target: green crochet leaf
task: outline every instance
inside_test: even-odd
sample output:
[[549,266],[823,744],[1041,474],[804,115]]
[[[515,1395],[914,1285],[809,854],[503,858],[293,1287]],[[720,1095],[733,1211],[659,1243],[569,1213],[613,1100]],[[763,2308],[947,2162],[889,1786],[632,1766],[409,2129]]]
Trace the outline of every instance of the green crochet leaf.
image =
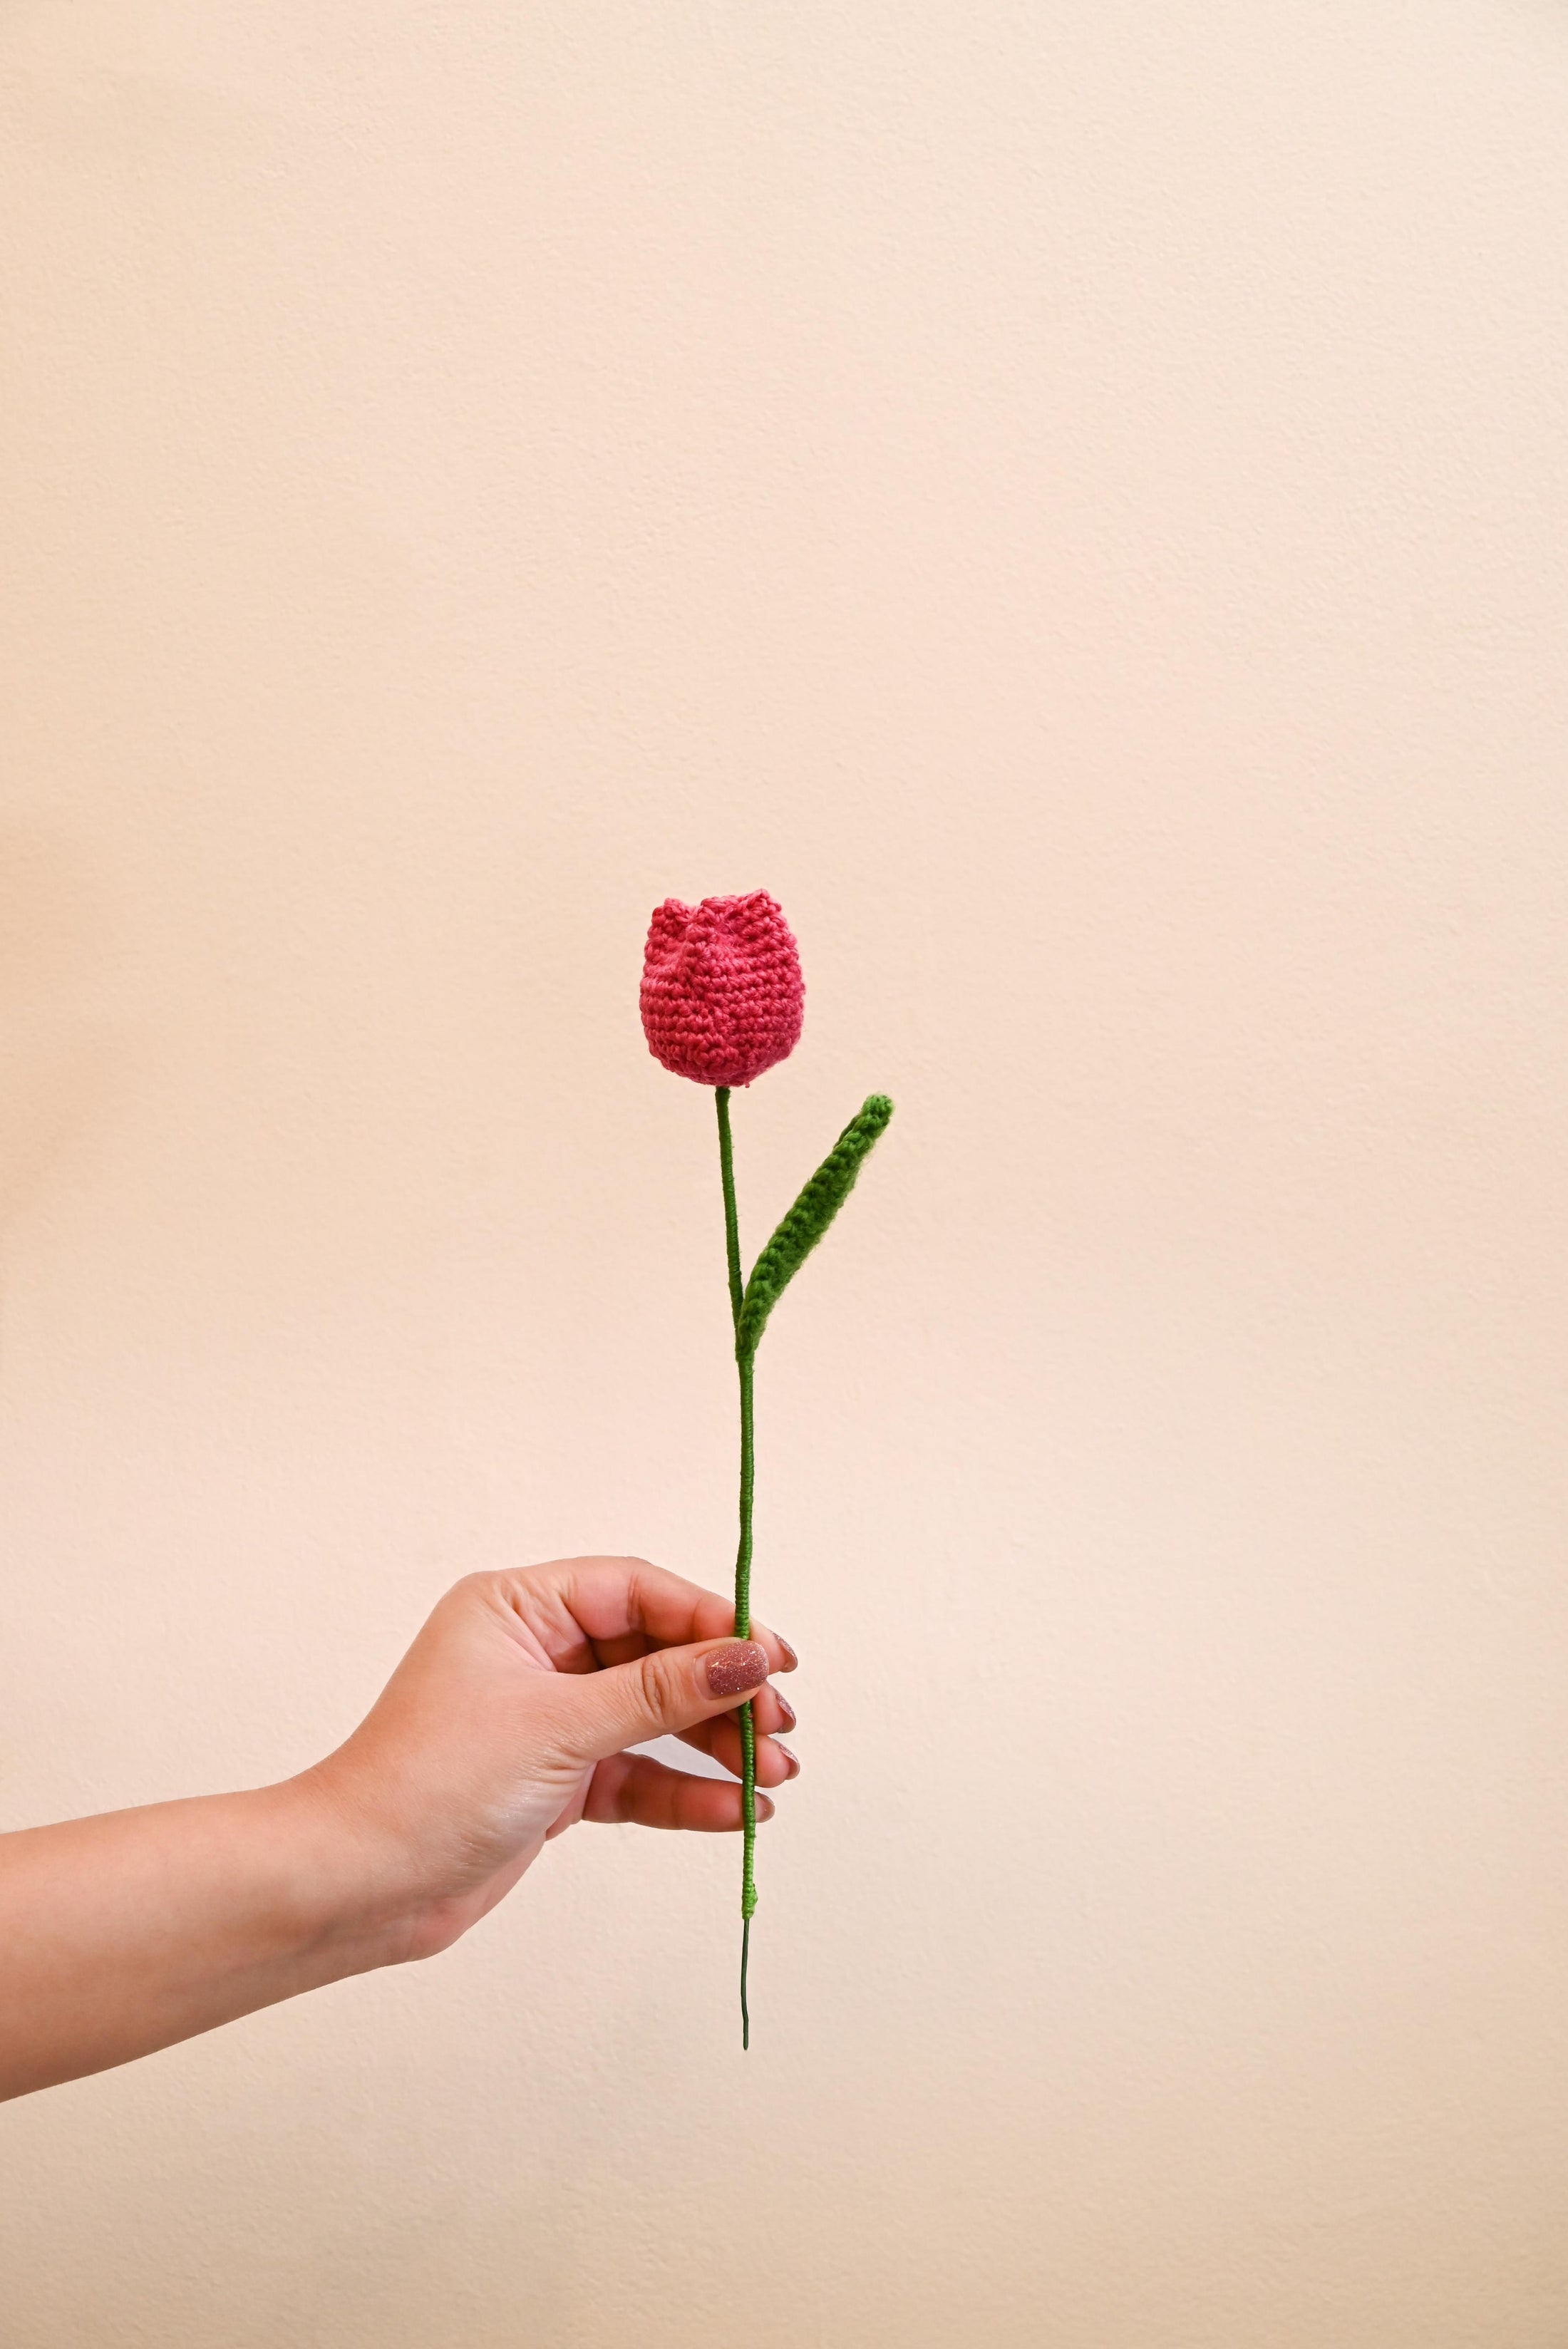
[[862,1163],[887,1127],[894,1111],[891,1099],[878,1094],[868,1098],[795,1200],[760,1254],[747,1281],[736,1326],[736,1351],[742,1360],[754,1354],[769,1316],[786,1286],[826,1232],[853,1188]]

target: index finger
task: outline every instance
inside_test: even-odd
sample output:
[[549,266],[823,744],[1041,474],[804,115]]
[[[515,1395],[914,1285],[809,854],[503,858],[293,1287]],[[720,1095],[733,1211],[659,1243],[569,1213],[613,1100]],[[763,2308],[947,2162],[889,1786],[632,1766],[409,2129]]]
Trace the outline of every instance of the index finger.
[[[729,1635],[734,1625],[733,1600],[638,1557],[588,1557],[555,1561],[496,1578],[507,1603],[539,1640],[557,1671],[583,1672],[626,1661],[651,1649],[686,1645]],[[749,1636],[764,1648],[773,1672],[794,1670],[794,1651],[774,1631],[753,1619]]]

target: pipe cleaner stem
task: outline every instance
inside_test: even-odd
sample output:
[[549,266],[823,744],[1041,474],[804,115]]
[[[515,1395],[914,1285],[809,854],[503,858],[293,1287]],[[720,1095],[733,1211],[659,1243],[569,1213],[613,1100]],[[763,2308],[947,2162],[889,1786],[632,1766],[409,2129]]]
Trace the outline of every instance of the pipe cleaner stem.
[[[742,1289],[728,1088],[721,1086],[716,1091],[729,1285],[734,1327],[740,1394],[741,1453],[739,1504],[739,1538],[735,1575],[734,1635],[746,1640],[751,1634],[750,1588],[753,1543],[753,1522],[754,1490],[754,1349],[740,1344],[740,1328]],[[757,1904],[754,1873],[756,1829],[755,1729],[752,1701],[748,1700],[739,1710],[742,1765],[742,1809],[743,1829],[742,1899],[742,1936],[740,1984],[743,2049],[749,2047],[748,1971],[751,1920]]]
[[732,1319],[737,1330],[743,1296],[730,1115],[730,1087],[718,1087],[715,1094],[719,1128],[722,1179],[725,1218],[727,1265]]

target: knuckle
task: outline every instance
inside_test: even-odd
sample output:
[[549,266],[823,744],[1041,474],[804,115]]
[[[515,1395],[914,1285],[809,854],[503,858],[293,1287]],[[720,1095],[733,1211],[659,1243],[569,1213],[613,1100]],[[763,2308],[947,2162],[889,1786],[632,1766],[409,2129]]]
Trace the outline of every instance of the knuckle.
[[650,1714],[661,1720],[670,1719],[681,1712],[684,1691],[682,1676],[667,1651],[651,1650],[639,1660],[639,1670],[644,1701]]

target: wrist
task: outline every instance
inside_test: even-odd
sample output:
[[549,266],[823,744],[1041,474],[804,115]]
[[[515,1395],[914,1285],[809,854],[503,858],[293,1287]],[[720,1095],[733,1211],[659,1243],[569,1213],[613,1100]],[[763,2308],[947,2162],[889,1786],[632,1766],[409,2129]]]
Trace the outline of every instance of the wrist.
[[326,1764],[317,1764],[296,1777],[257,1791],[272,1834],[286,1855],[294,1928],[304,1958],[323,1982],[401,1961],[414,1952],[421,1905],[405,1853],[356,1803]]

